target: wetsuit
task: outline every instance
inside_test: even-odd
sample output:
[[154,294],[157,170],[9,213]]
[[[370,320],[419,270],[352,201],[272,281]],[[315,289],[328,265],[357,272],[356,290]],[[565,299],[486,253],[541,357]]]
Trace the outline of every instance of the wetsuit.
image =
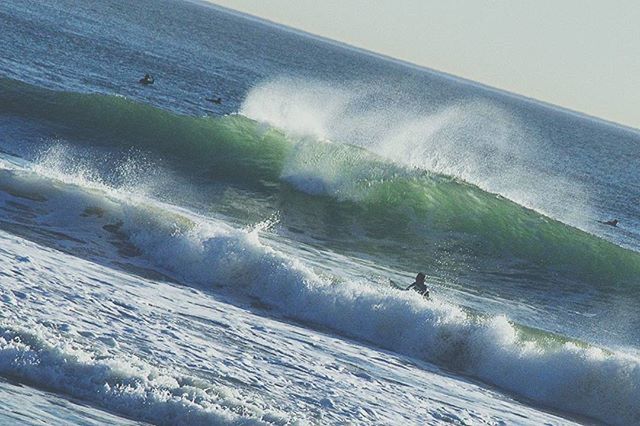
[[414,283],[410,285],[407,289],[412,289],[417,292],[423,296],[428,298],[429,296],[429,290],[425,283],[421,283],[415,282]]

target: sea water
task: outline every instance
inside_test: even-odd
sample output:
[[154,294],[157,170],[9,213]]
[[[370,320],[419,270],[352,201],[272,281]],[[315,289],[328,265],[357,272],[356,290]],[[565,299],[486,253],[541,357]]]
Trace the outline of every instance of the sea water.
[[[525,424],[587,422],[640,423],[639,293],[640,255],[638,131],[602,121],[307,35],[202,3],[178,1],[7,1],[0,4],[0,240],[0,394],[0,421],[29,423],[288,424]],[[418,270],[427,273],[431,300],[392,287],[389,281],[409,285]],[[146,72],[155,77],[153,86],[137,83]],[[598,222],[616,217],[621,223],[615,228]],[[222,97],[220,105],[205,100]]]

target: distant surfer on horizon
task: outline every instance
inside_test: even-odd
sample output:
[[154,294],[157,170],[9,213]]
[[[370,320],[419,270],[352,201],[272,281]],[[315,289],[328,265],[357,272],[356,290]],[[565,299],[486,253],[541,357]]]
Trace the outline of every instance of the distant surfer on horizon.
[[212,103],[217,104],[221,104],[222,100],[222,98],[220,97],[213,97],[209,98],[206,98],[204,99]]
[[139,80],[139,83],[145,85],[150,85],[154,84],[154,78],[148,73],[144,75],[144,77]]
[[612,219],[614,220],[604,221],[597,221],[600,223],[611,226],[616,227],[619,222],[617,219]]

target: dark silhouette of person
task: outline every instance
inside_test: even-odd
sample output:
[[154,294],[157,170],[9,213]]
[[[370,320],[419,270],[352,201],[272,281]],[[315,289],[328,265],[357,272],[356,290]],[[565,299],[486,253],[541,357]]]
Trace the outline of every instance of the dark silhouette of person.
[[215,97],[210,98],[206,98],[204,99],[215,104],[221,104],[222,100],[222,98],[220,97]]
[[144,77],[139,80],[139,83],[145,85],[149,85],[154,84],[154,79],[151,75],[147,73]]
[[407,289],[412,289],[420,294],[424,297],[429,298],[429,290],[425,283],[426,276],[423,272],[419,272],[416,277],[415,282],[410,285]]
[[615,227],[617,227],[617,224],[620,222],[616,219],[612,219],[614,220],[602,221],[597,221],[603,224],[608,225]]

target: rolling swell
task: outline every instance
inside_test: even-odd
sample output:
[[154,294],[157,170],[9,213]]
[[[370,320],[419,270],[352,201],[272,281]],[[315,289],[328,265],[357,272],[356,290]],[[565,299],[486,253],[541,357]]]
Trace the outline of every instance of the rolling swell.
[[[239,115],[216,118],[183,116],[116,96],[51,91],[8,79],[0,79],[1,113],[48,121],[60,125],[77,143],[127,147],[131,146],[156,153],[176,168],[199,179],[240,182],[259,191],[275,192],[279,202],[274,208],[282,210],[284,227],[289,219],[309,227],[318,226],[305,217],[289,218],[288,212],[304,216],[308,215],[307,204],[347,216],[365,230],[367,238],[401,240],[417,248],[434,241],[446,241],[447,250],[463,254],[468,258],[496,259],[513,258],[522,259],[531,265],[577,276],[592,283],[609,287],[624,283],[635,284],[640,271],[640,255],[525,208],[505,198],[483,191],[475,186],[456,179],[392,163],[366,150],[349,145],[289,137],[281,132]],[[424,253],[417,250],[415,262],[421,264]],[[434,256],[443,256],[442,250]]]
[[65,136],[81,140],[85,144],[105,144],[110,146],[133,147],[144,149],[160,154],[180,169],[195,171],[204,176],[210,174],[215,177],[257,181],[261,179],[277,180],[288,145],[280,133],[272,131],[262,131],[256,123],[240,116],[229,116],[222,119],[178,115],[152,106],[137,103],[120,96],[52,91],[9,79],[0,79],[0,113],[17,115],[36,120],[44,120],[64,127],[59,131]]

